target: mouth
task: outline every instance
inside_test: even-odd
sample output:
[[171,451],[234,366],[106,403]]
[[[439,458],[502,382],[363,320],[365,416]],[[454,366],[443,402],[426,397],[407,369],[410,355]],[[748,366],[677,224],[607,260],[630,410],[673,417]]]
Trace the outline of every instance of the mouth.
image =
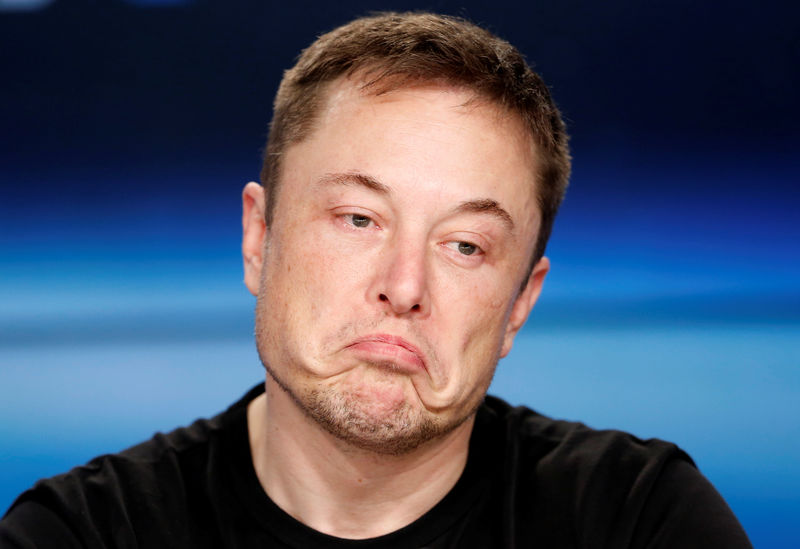
[[361,357],[371,361],[380,362],[389,362],[399,370],[408,373],[427,371],[423,353],[415,346],[401,337],[385,334],[373,334],[359,338],[345,347]]

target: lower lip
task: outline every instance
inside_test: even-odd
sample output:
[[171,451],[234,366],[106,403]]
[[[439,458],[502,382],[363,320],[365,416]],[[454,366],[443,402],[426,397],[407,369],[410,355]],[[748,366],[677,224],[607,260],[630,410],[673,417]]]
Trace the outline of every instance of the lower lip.
[[398,364],[398,366],[416,371],[425,369],[423,361],[417,354],[402,346],[379,341],[362,341],[349,346],[348,348],[369,359],[374,360],[389,360]]

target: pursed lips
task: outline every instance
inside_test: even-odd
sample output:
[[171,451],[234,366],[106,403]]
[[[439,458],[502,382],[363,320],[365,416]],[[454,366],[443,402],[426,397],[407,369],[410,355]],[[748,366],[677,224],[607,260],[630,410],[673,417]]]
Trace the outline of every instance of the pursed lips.
[[415,346],[401,337],[387,334],[372,334],[359,338],[346,347],[362,354],[386,358],[400,363],[401,369],[423,370],[427,370],[424,358],[422,352]]

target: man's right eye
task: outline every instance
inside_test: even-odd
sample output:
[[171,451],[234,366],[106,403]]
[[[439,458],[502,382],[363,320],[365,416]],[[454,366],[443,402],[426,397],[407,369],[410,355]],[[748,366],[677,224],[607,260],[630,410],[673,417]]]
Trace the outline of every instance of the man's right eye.
[[351,224],[356,227],[361,228],[365,228],[369,226],[372,221],[369,217],[364,215],[358,214],[348,214],[345,218],[348,218]]

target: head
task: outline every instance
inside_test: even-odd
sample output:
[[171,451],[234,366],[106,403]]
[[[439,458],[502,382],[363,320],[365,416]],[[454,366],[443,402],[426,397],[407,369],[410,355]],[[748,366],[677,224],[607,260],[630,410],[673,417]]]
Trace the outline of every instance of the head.
[[[261,171],[261,182],[268,196],[275,195],[279,190],[283,155],[289,146],[302,140],[312,132],[319,119],[331,83],[342,77],[362,73],[365,77],[362,84],[367,93],[378,94],[402,87],[422,83],[438,83],[470,90],[477,99],[493,103],[521,122],[530,139],[537,161],[534,175],[540,220],[530,268],[543,256],[557,212],[566,191],[571,167],[567,135],[562,118],[543,80],[529,67],[521,53],[512,45],[482,28],[459,18],[429,13],[386,13],[358,19],[321,36],[301,54],[295,66],[285,72],[274,101],[273,116]],[[275,201],[269,199],[266,214],[267,225],[271,222]]]
[[471,418],[489,386],[497,361],[508,353],[539,294],[549,263],[541,254],[567,180],[569,162],[563,125],[545,87],[510,45],[461,20],[426,14],[391,14],[357,20],[318,39],[285,76],[278,93],[262,176],[263,186],[249,183],[244,192],[244,231],[245,283],[256,296],[256,340],[269,383],[327,432],[359,448],[375,452],[401,454],[453,432]]

